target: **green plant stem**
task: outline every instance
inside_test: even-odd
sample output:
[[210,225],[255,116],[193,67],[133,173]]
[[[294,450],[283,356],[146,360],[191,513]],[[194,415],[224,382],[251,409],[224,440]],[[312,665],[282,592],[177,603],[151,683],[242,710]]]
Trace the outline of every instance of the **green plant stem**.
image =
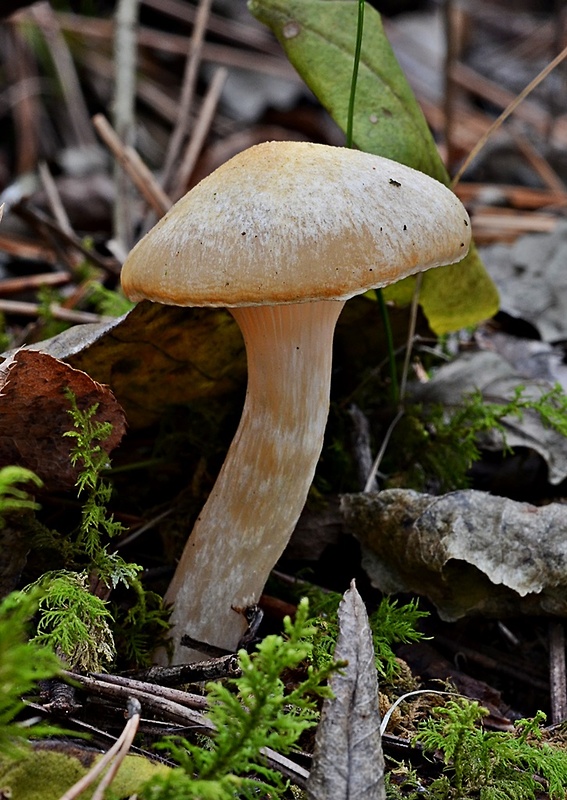
[[391,388],[390,386],[392,404],[393,408],[397,408],[400,400],[397,371],[393,340],[393,336],[388,311],[382,290],[377,288],[376,292],[384,327],[385,332],[391,381]]
[[357,33],[355,47],[353,68],[347,120],[346,139],[346,147],[353,147],[353,134],[354,108],[361,52],[364,21],[365,0],[359,0],[358,5]]
[[[360,63],[364,23],[365,0],[359,0],[358,5],[357,30],[351,85],[347,118],[346,135],[346,146],[352,148],[353,142],[354,109],[358,76]],[[386,336],[391,379],[391,387],[392,403],[394,408],[398,407],[399,396],[396,365],[393,344],[392,332],[387,309],[381,289],[377,289],[376,293],[378,298]]]

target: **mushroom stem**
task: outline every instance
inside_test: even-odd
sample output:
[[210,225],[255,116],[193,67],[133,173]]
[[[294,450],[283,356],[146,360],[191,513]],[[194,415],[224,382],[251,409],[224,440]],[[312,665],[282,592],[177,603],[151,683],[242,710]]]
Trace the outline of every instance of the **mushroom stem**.
[[166,601],[173,604],[173,664],[203,656],[180,645],[182,635],[229,650],[234,650],[247,626],[243,611],[258,601],[268,576],[287,544],[304,505],[321,451],[328,414],[334,329],[344,301],[321,301],[271,306],[249,306],[230,309],[242,331],[247,349],[248,387],[241,421],[215,485],[191,533],[166,596]]

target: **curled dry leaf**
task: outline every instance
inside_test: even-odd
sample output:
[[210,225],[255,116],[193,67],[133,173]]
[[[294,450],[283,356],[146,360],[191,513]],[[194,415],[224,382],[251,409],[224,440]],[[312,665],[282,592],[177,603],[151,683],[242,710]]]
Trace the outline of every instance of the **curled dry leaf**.
[[0,466],[17,465],[28,468],[37,474],[49,490],[69,489],[76,482],[78,470],[70,464],[70,456],[73,440],[62,435],[74,427],[69,413],[70,405],[64,390],[69,388],[76,397],[78,407],[84,410],[98,402],[97,420],[110,422],[113,427],[110,435],[101,445],[110,453],[119,443],[125,431],[125,419],[122,409],[109,389],[93,380],[86,374],[44,353],[22,348],[13,354],[0,366]]
[[308,800],[346,800],[351,797],[360,800],[381,800],[385,799],[384,764],[380,731],[380,716],[378,706],[378,685],[372,637],[365,606],[353,582],[345,594],[339,608],[339,634],[334,654],[334,659],[347,662],[346,668],[330,678],[334,698],[325,700],[317,733],[313,764],[307,786]]
[[458,491],[437,497],[408,490],[394,489],[376,493],[344,495],[341,506],[347,527],[363,546],[363,565],[374,586],[386,592],[409,591],[427,596],[436,605],[443,619],[453,620],[470,613],[500,616],[506,614],[529,613],[567,614],[567,506],[557,503],[539,507],[473,490]]

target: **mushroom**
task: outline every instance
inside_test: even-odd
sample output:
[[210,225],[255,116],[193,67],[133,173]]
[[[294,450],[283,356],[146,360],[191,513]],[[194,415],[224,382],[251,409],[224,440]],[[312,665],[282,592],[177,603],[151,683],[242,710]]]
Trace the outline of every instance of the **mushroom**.
[[257,603],[268,576],[286,546],[305,503],[321,450],[328,413],[334,327],[346,300],[369,289],[387,285],[416,272],[462,259],[469,248],[470,228],[467,213],[452,191],[433,179],[397,162],[351,149],[309,143],[279,141],[256,145],[230,159],[185,195],[131,251],[122,270],[122,284],[127,297],[181,306],[226,306],[242,330],[247,355],[248,385],[241,421],[213,489],[189,537],[165,599],[172,604],[174,664],[203,656],[180,645],[182,636],[230,651],[235,649],[247,626],[245,610]]

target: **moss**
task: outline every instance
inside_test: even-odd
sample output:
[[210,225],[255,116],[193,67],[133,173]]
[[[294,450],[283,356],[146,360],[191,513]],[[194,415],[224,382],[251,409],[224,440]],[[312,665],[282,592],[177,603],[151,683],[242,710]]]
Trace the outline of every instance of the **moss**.
[[[0,757],[0,796],[5,797],[11,796],[11,800],[57,800],[75,783],[100,759],[101,755],[92,750],[76,746],[70,746],[61,744],[57,750],[52,746],[39,745],[28,751],[22,751],[22,755],[16,760],[11,760]],[[170,769],[164,765],[154,763],[140,756],[129,755],[123,762],[112,784],[112,796],[116,798],[126,798],[137,792],[144,783],[154,776],[167,773]],[[80,797],[89,800],[92,796],[94,790],[86,790]]]

